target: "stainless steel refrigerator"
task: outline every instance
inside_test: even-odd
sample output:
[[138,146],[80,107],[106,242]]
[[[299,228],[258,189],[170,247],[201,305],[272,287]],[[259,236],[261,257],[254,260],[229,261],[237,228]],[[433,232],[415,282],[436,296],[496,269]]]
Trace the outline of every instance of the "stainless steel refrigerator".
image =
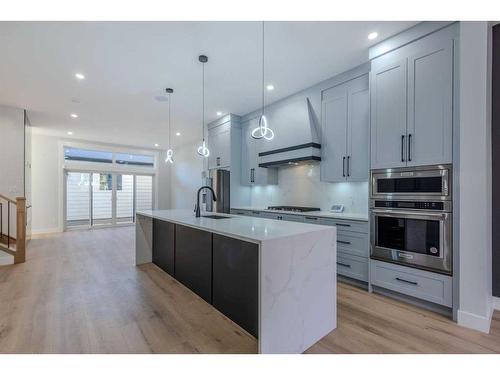
[[205,189],[202,202],[205,204],[206,211],[221,213],[230,213],[230,171],[222,169],[214,169],[209,171],[208,175],[205,179],[204,183],[212,188],[215,192],[217,201],[213,202],[212,197],[212,193],[207,189]]

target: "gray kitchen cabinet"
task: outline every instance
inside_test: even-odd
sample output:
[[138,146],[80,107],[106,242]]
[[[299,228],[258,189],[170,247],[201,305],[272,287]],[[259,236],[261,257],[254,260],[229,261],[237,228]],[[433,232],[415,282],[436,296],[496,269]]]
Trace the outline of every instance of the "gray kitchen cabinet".
[[[371,169],[401,167],[406,165],[405,147],[406,141],[406,127],[407,63],[406,59],[394,61],[386,61],[377,62],[372,63],[371,80]],[[387,59],[387,55],[380,59]]]
[[247,186],[277,184],[278,182],[278,171],[274,168],[263,168],[258,166],[258,154],[261,150],[263,142],[268,142],[265,140],[257,140],[251,137],[252,130],[258,125],[258,117],[247,122],[243,127],[241,145],[241,185]]
[[333,87],[322,92],[322,147],[321,180],[328,182],[357,181],[366,181],[368,177],[368,155],[369,123],[369,93],[368,74],[361,76]]
[[368,152],[369,148],[369,79],[367,75],[351,81],[348,90],[348,116],[347,139],[347,158],[346,162],[347,176],[347,181],[356,182],[368,181],[369,171],[369,156]]
[[427,44],[420,50],[408,58],[408,151],[407,166],[413,166],[446,163],[452,163],[452,106],[453,74],[453,41],[448,39]]
[[230,131],[231,133],[230,123],[226,123],[212,128],[208,129],[208,146],[210,150],[210,154],[208,158],[208,169],[222,168],[226,168],[230,166],[231,142]]
[[371,169],[452,163],[453,68],[453,39],[446,33],[442,35],[438,32],[374,59],[370,75],[371,83]]
[[452,307],[452,277],[432,272],[406,267],[400,265],[374,260],[370,260],[370,281],[373,286],[390,290],[448,307]]
[[345,181],[346,176],[345,171],[345,162],[347,151],[346,147],[347,129],[347,89],[346,85],[340,85],[329,90],[328,91],[327,97],[323,96],[322,107],[322,160],[320,166],[321,180],[329,182]]

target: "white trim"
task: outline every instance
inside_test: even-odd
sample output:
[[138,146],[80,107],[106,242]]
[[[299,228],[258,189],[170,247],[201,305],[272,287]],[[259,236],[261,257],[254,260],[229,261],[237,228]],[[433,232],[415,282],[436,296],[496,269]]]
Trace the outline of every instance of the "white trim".
[[62,231],[60,228],[56,227],[52,228],[41,228],[32,230],[32,236],[44,234],[50,234],[61,233]]
[[461,310],[458,310],[457,321],[458,325],[486,333],[489,333],[491,324],[491,311],[488,317],[480,316],[472,313]]
[[14,256],[10,254],[5,253],[1,251],[0,252],[0,266],[9,265],[15,264],[14,263]]
[[497,297],[493,296],[492,299],[492,306],[493,310],[499,310],[500,312],[500,297]]

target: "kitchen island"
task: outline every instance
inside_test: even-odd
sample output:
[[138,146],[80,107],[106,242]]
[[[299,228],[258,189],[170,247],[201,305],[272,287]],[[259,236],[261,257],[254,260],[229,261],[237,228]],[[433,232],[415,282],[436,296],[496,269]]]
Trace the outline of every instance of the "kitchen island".
[[212,215],[205,213],[197,219],[191,210],[154,210],[136,212],[136,264],[154,263],[257,338],[259,353],[301,353],[336,328],[336,228],[332,227],[233,215]]

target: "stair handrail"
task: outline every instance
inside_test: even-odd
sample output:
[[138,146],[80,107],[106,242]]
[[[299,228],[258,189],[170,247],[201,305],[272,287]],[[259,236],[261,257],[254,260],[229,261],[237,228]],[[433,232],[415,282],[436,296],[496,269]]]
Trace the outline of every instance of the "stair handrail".
[[[7,248],[3,250],[14,256],[14,263],[21,263],[25,262],[26,256],[26,226],[27,222],[26,209],[26,197],[18,197],[14,200],[5,196],[0,194],[0,200],[3,200],[7,202]],[[12,203],[16,208],[16,245],[15,250],[12,250],[10,246],[10,207]],[[1,205],[0,220],[1,232],[0,234],[3,238],[3,205]]]

